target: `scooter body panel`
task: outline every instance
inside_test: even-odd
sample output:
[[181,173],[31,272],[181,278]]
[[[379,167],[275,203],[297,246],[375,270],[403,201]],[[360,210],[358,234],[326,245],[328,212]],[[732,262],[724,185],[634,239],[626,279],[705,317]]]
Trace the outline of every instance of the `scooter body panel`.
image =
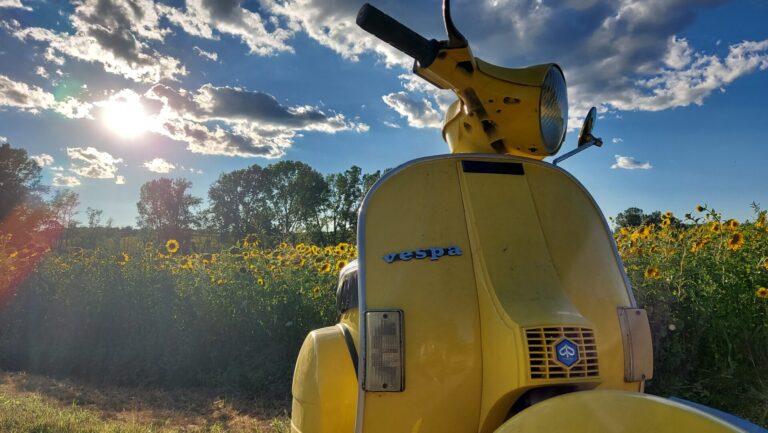
[[697,409],[669,400],[646,394],[616,391],[588,391],[568,394],[549,399],[522,411],[499,428],[495,433],[540,432],[557,432],[582,433],[605,432],[640,433],[672,433],[685,432],[708,433],[728,433],[745,432],[740,428]]

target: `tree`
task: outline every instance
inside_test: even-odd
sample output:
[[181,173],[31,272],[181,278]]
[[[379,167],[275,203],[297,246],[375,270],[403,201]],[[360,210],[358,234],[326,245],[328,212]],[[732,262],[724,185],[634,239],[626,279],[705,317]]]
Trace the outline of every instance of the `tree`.
[[47,188],[41,185],[41,167],[34,161],[29,158],[26,150],[11,148],[9,143],[2,143],[0,147],[0,221],[4,220],[16,206],[27,203],[30,199],[39,200],[39,194],[47,191]]
[[355,242],[357,229],[357,218],[359,208],[367,192],[381,176],[381,172],[377,170],[376,172],[363,174],[361,167],[354,166],[342,173],[330,174],[326,178],[329,188],[329,192],[327,204],[326,229],[330,232],[331,242]]
[[139,215],[137,221],[139,227],[153,232],[160,241],[174,239],[180,242],[183,249],[188,251],[191,238],[192,230],[197,224],[197,216],[194,210],[202,201],[199,197],[195,197],[188,193],[193,183],[185,179],[176,179],[160,178],[143,184],[140,190],[140,199],[137,205]]
[[88,207],[86,210],[86,214],[87,218],[88,228],[93,229],[99,227],[103,213],[103,210],[99,210],[94,208]]
[[627,227],[637,227],[650,224],[654,224],[658,225],[661,221],[661,217],[662,215],[660,211],[655,211],[649,214],[645,214],[642,209],[635,207],[630,207],[616,216],[614,222],[618,228]]
[[265,177],[265,172],[259,165],[255,164],[247,168],[220,175],[219,179],[211,185],[208,192],[209,200],[211,204],[208,211],[213,226],[224,238],[228,238],[230,241],[242,238],[249,234],[256,234],[263,238],[269,237],[273,231],[271,216],[267,204],[268,181]]
[[51,217],[51,224],[57,225],[63,228],[69,228],[74,227],[79,223],[73,218],[77,213],[76,208],[80,203],[78,194],[70,190],[58,190],[50,201]]
[[266,207],[273,220],[274,227],[282,239],[289,240],[300,230],[322,232],[323,228],[320,216],[322,207],[327,199],[328,186],[322,175],[305,163],[294,161],[281,161],[264,168],[264,175],[266,182],[265,201]]
[[348,242],[354,239],[353,227],[356,227],[356,212],[363,193],[363,185],[361,172],[361,168],[353,165],[351,168],[342,173],[331,174],[326,177],[326,181],[329,187],[329,192],[327,204],[328,212],[328,221],[327,225],[332,237],[331,242],[336,243],[343,240]]

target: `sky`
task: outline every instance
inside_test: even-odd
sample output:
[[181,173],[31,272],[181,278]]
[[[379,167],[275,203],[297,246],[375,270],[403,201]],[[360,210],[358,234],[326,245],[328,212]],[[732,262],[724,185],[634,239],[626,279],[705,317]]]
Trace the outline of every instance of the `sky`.
[[[80,221],[87,206],[99,209],[118,226],[135,225],[140,185],[158,177],[184,177],[193,182],[192,194],[206,198],[208,187],[224,172],[286,159],[303,161],[326,175],[357,165],[367,172],[393,167],[415,158],[449,152],[441,137],[442,111],[455,98],[450,92],[438,91],[411,74],[411,59],[357,28],[353,20],[363,2],[354,0],[81,0],[70,2],[47,0],[0,0],[0,140],[25,149],[43,166],[43,180],[54,189],[69,188],[80,194]],[[588,188],[608,218],[631,206],[683,214],[705,204],[741,221],[752,217],[751,202],[768,207],[768,138],[768,1],[758,0],[455,0],[452,5],[457,26],[468,39],[476,57],[510,68],[552,62],[562,65],[568,86],[569,130],[561,152],[574,148],[580,124],[589,107],[597,106],[599,115],[594,134],[604,139],[604,147],[590,149],[561,164]],[[440,1],[381,0],[373,3],[427,38],[444,39]]]

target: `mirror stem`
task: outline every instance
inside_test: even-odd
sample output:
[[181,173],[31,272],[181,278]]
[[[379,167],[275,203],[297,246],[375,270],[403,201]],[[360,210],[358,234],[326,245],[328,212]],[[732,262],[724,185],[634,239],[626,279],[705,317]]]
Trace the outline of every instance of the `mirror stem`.
[[600,138],[590,136],[590,140],[573,150],[555,159],[552,164],[556,166],[561,162],[589,148],[593,146],[601,147],[603,143]]

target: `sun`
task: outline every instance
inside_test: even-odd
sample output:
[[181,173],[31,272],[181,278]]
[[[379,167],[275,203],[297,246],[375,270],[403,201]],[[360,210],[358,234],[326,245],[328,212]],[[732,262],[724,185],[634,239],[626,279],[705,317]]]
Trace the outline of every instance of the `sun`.
[[137,99],[131,98],[115,98],[105,103],[101,119],[106,127],[118,136],[129,139],[138,137],[151,128],[151,119],[147,114],[142,104]]

